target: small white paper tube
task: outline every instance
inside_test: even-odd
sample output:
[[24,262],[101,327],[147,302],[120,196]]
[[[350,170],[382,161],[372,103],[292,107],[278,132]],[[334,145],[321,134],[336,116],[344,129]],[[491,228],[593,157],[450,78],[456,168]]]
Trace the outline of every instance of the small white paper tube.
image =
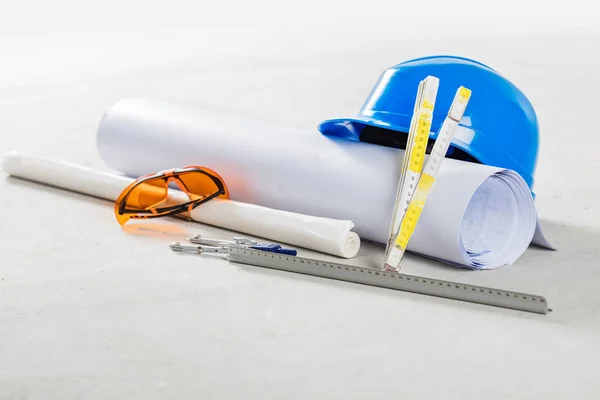
[[[358,253],[360,246],[360,237],[350,230],[355,226],[351,221],[317,217],[279,210],[231,200],[214,199],[193,210],[190,214],[191,218],[198,222],[252,235],[345,258],[352,258]],[[121,192],[134,180],[127,177],[95,170],[71,163],[40,158],[13,152],[3,157],[1,165],[3,170],[10,175],[115,202]],[[184,193],[171,189],[168,195],[176,201],[190,201]]]

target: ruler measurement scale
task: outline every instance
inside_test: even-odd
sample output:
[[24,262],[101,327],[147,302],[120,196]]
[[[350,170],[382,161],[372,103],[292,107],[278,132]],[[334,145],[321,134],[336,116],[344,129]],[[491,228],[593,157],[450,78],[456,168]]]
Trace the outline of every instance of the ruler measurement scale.
[[[401,171],[401,178],[398,187],[398,191],[396,201],[398,202],[403,192],[404,186],[409,168],[411,149],[413,148],[415,140],[417,123],[420,107],[422,106],[423,98],[423,93],[425,86],[425,81],[423,81],[419,84],[417,98],[415,104],[412,118],[406,145],[405,146],[405,154],[403,158],[403,163]],[[399,211],[397,205],[395,208],[395,212]],[[391,233],[392,235],[396,233],[394,229]],[[398,225],[393,228],[398,230]]]
[[279,270],[373,286],[469,302],[542,314],[546,314],[550,311],[544,296],[510,291],[449,281],[355,266],[300,257],[290,256],[241,248],[231,247],[227,258],[231,262]]
[[392,246],[386,256],[383,269],[390,271],[398,271],[409,241],[415,229],[440,167],[443,161],[457,126],[463,115],[471,95],[471,91],[461,86],[456,93],[446,118],[443,123],[424,170],[420,176],[417,185],[405,211],[398,231],[393,241]]
[[398,188],[386,251],[387,256],[392,247],[394,239],[397,235],[402,221],[410,201],[413,195],[422,171],[431,124],[433,116],[433,112],[439,85],[439,79],[435,77],[429,76],[426,79],[420,82],[419,86],[405,152],[403,159],[403,164],[401,172],[401,177]]
[[402,194],[403,192],[405,179],[408,168],[409,157],[408,157],[407,153],[412,147],[414,139],[415,126],[419,107],[421,103],[423,90],[424,81],[421,81],[418,87],[417,96],[414,107],[406,145],[405,146],[405,154],[403,158],[403,163],[400,172],[400,180],[397,189],[392,218],[392,222],[390,225],[390,229],[386,246],[385,253],[387,256],[390,246],[393,246],[393,239],[399,228],[399,224],[402,218],[401,201]]
[[400,223],[406,209],[401,205],[410,199],[411,194],[407,192],[408,188],[405,187],[407,180],[407,175],[412,175],[413,180],[415,174],[410,172],[410,163],[415,160],[410,160],[412,154],[412,150],[415,145],[415,137],[417,134],[417,125],[419,117],[419,111],[423,104],[423,98],[427,80],[431,81],[437,78],[429,77],[419,84],[412,118],[404,153],[399,184],[398,183],[396,198],[394,206],[392,221],[390,228],[389,237],[386,249],[386,254],[388,254],[390,248],[393,244],[393,240],[399,228]]

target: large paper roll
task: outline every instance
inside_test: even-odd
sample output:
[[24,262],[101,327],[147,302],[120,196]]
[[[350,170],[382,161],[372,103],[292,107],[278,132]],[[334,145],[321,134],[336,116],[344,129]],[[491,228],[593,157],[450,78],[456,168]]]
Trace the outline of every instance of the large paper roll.
[[[355,224],[355,230],[362,238],[382,243],[386,243],[400,171],[402,150],[375,145],[328,138],[316,132],[308,132],[233,116],[213,113],[145,99],[125,99],[109,108],[99,126],[97,140],[100,155],[109,166],[132,176],[190,164],[202,165],[217,171],[228,185],[232,199],[274,208],[318,216],[352,220]],[[454,264],[478,269],[493,268],[512,263],[519,258],[531,242],[536,230],[537,217],[532,196],[524,180],[515,171],[447,159],[441,170],[407,250]]]

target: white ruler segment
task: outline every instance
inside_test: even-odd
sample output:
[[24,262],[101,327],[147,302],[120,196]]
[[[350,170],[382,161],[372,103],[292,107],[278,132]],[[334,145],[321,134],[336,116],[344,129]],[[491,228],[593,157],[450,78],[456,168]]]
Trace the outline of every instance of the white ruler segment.
[[542,314],[547,314],[550,310],[544,296],[529,294],[435,279],[337,263],[260,251],[243,248],[231,247],[227,258],[231,262],[326,278],[355,283],[457,300]]
[[400,264],[410,239],[415,229],[440,167],[444,159],[455,132],[457,126],[463,115],[471,95],[471,91],[461,86],[457,91],[446,118],[441,127],[439,133],[424,169],[418,176],[418,182],[415,189],[406,189],[411,193],[408,203],[401,202],[400,206],[404,208],[401,222],[386,258],[383,269],[396,272],[400,270]]

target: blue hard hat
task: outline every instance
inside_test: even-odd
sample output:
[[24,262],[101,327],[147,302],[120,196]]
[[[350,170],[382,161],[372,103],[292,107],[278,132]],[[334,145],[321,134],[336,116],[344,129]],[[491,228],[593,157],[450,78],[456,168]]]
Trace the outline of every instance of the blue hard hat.
[[532,189],[539,145],[537,117],[531,103],[518,88],[493,69],[477,61],[455,56],[431,56],[406,61],[384,71],[357,115],[353,118],[331,119],[319,123],[319,131],[324,135],[403,148],[409,129],[419,82],[429,75],[439,78],[439,85],[431,128],[430,147],[446,116],[458,87],[463,86],[471,90],[472,94],[464,115],[457,129],[447,156],[513,170],[521,175]]

